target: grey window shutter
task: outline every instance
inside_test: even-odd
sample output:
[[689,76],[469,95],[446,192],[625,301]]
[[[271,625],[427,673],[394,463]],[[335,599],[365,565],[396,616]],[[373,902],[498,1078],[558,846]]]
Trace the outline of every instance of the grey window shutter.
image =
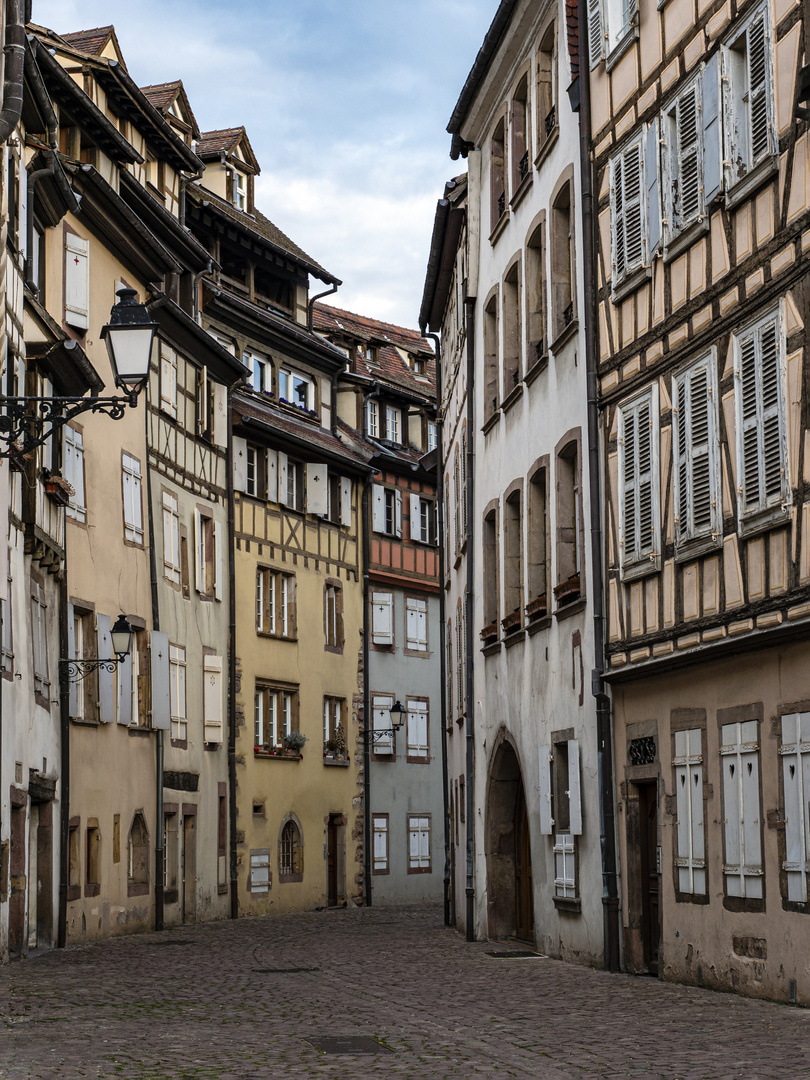
[[769,102],[768,58],[768,45],[764,9],[762,13],[753,19],[747,30],[747,46],[746,54],[749,97],[750,135],[751,140],[750,155],[751,169],[768,153],[772,151],[772,143]]
[[278,503],[278,455],[276,451],[268,448],[266,453],[267,493],[267,502]]
[[352,520],[352,482],[350,478],[342,477],[340,486],[341,490],[340,523],[344,526],[351,526]]
[[740,363],[739,368],[742,420],[742,447],[743,451],[742,474],[743,503],[745,510],[753,510],[758,507],[760,499],[759,431],[759,414],[757,398],[757,374],[755,333],[752,332],[739,342]]
[[653,467],[651,413],[651,403],[649,398],[640,404],[638,411],[638,426],[637,430],[638,446],[638,533],[639,539],[638,554],[643,557],[653,551]]
[[661,243],[661,223],[658,146],[658,121],[656,117],[649,125],[646,135],[645,160],[645,173],[647,192],[647,229],[648,235],[647,256],[650,261]]
[[587,12],[588,22],[589,62],[590,69],[595,68],[603,58],[605,41],[602,21],[601,0],[588,0]]
[[169,651],[168,634],[152,630],[150,634],[151,701],[151,725],[153,729],[170,730],[170,690],[169,667]]
[[759,329],[759,341],[761,361],[762,411],[762,454],[765,506],[781,501],[785,471],[786,453],[783,459],[782,432],[782,417],[780,387],[781,372],[779,342],[779,323],[774,319]]
[[117,721],[119,725],[128,726],[132,723],[132,655],[127,655],[124,661],[118,668],[118,706]]
[[247,444],[245,439],[234,435],[233,440],[233,465],[234,477],[233,479],[235,491],[245,492],[247,487]]
[[705,535],[712,530],[712,493],[710,459],[710,403],[707,368],[703,365],[692,373],[688,379],[689,409],[689,450],[691,461],[691,508],[690,534],[696,536]]
[[612,227],[612,272],[614,287],[624,276],[626,265],[624,246],[623,166],[623,155],[618,155],[611,163],[611,188],[610,192],[612,211],[611,219]]
[[572,835],[582,835],[582,813],[580,775],[579,749],[577,740],[568,740],[567,746],[568,752],[569,788],[568,792],[569,798],[569,830]]
[[328,472],[326,464],[307,463],[305,467],[306,483],[306,512],[316,515],[326,515],[328,508]]
[[286,506],[288,501],[288,462],[287,455],[281,451],[277,451],[277,458],[278,504]]
[[[103,724],[113,721],[114,707],[114,673],[100,668],[98,676],[99,698],[99,719]],[[111,620],[109,615],[98,614],[96,618],[98,655],[99,659],[107,659],[112,657],[111,647]]]
[[625,269],[629,272],[635,270],[643,264],[644,256],[643,201],[644,197],[643,186],[642,149],[640,141],[635,143],[622,154],[622,195]]
[[551,745],[540,745],[539,750],[539,817],[541,834],[548,835],[552,834],[553,821],[552,810],[551,767]]
[[708,213],[711,203],[721,190],[722,184],[722,148],[720,110],[720,54],[718,50],[708,61],[705,66],[702,80],[703,92],[702,115],[704,152],[703,161],[703,182],[704,194],[703,201],[704,213]]
[[398,538],[401,538],[402,534],[402,493],[398,489],[395,493],[395,533]]
[[[75,617],[74,604],[68,604],[67,621],[68,659],[77,659],[75,649]],[[69,714],[72,718],[78,716],[78,684],[75,677],[71,677],[69,684]]]
[[673,201],[676,213],[675,230],[681,230],[697,218],[701,212],[700,188],[701,186],[698,84],[694,82],[678,99],[676,109],[678,156],[676,189]]

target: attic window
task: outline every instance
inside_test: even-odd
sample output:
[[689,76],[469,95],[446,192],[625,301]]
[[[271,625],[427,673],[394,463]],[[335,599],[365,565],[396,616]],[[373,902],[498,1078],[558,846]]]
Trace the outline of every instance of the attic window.
[[413,372],[418,375],[421,375],[425,374],[426,366],[424,357],[414,356],[411,359],[411,364]]
[[377,358],[377,351],[375,347],[370,344],[366,344],[364,354],[367,361],[375,362]]
[[245,176],[239,171],[234,169],[232,176],[232,200],[235,208],[243,211],[247,209],[247,186]]

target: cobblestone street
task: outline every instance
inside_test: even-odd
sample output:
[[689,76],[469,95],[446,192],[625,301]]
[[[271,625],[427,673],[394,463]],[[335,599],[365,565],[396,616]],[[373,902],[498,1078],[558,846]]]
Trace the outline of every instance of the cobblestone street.
[[[513,944],[471,943],[443,925],[438,907],[317,912],[192,926],[75,947],[0,969],[0,997],[4,1030],[0,1045],[0,1078],[92,1078],[249,1080],[268,1077],[537,1077],[546,1080],[605,1080],[628,1076],[670,1080],[712,1080],[809,1077],[810,1011],[575,967],[544,958],[507,960],[486,955],[519,948]],[[361,1036],[384,1044],[372,1053],[345,1053],[346,1044],[317,1049],[318,1040]]]

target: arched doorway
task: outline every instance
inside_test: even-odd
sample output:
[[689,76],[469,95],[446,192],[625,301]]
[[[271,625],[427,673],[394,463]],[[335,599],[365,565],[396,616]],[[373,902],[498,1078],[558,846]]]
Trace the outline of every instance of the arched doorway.
[[524,787],[519,761],[511,743],[504,739],[496,749],[491,766],[487,792],[486,848],[489,936],[500,938],[513,936],[526,941],[534,941],[533,894],[529,826]]

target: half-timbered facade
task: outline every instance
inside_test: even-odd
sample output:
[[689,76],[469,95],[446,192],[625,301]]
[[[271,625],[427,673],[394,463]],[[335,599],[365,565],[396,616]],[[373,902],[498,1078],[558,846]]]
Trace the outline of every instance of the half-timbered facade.
[[807,779],[808,647],[810,570],[805,335],[808,310],[804,260],[810,219],[807,184],[807,123],[794,115],[804,31],[801,6],[791,3],[642,2],[625,9],[589,3],[590,88],[598,217],[598,365],[604,459],[608,677],[613,689],[625,967],[693,983],[795,1001],[810,993],[802,952],[807,939],[810,834],[802,785]]

